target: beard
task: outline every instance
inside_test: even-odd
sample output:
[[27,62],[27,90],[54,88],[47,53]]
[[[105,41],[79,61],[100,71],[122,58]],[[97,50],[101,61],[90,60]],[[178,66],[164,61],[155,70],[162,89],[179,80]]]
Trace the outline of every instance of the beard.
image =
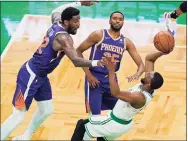
[[111,29],[116,32],[119,32],[121,30],[122,26],[122,25],[119,27],[114,27],[111,23]]
[[143,77],[141,80],[142,85],[143,84],[145,84],[145,81]]
[[77,30],[75,30],[70,27],[69,27],[67,31],[69,34],[75,35],[77,32]]

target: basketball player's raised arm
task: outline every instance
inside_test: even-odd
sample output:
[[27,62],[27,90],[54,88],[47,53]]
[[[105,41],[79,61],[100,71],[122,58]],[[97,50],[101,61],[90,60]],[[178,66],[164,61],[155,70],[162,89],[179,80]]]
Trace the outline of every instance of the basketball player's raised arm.
[[109,72],[109,79],[111,94],[115,97],[123,101],[128,102],[133,106],[136,108],[138,108],[142,107],[145,103],[145,97],[141,94],[139,93],[141,92],[134,92],[134,94],[130,94],[132,93],[129,91],[121,91],[116,81],[115,72],[115,64],[113,63],[112,62],[110,58],[106,57],[105,58],[104,62],[105,61],[107,65],[106,66]]
[[64,51],[64,52],[73,63],[75,66],[76,67],[87,67],[98,66],[102,66],[102,60],[98,61],[99,60],[92,60],[94,61],[88,60],[86,60],[78,56],[77,52],[76,51],[73,46],[73,41],[70,35],[66,33],[60,33],[62,34],[58,34],[55,39],[53,45],[53,49],[56,51]]
[[83,5],[84,6],[89,6],[93,5],[94,2],[98,2],[95,0],[91,1],[79,1],[66,4],[63,5],[56,8],[52,11],[51,18],[52,23],[54,23],[58,21],[61,21],[61,14],[66,8],[70,7],[74,7],[75,8]]
[[138,67],[137,72],[137,73],[129,77],[128,76],[128,81],[130,82],[136,80],[141,76],[144,71],[144,64],[142,60],[135,47],[135,46],[132,41],[127,38],[126,39],[126,46],[127,50],[131,57],[134,61]]
[[164,53],[157,51],[156,52],[150,53],[145,57],[145,72],[155,71],[154,70],[154,64],[157,59],[163,55],[164,55]]
[[[77,49],[76,48],[78,54],[80,57],[84,57],[83,54],[83,52],[90,48],[95,44],[99,42],[102,38],[102,30],[97,30],[99,31],[95,31],[90,34],[87,38],[87,39],[84,40]],[[91,74],[91,73],[88,68],[83,68],[83,69],[87,76]]]

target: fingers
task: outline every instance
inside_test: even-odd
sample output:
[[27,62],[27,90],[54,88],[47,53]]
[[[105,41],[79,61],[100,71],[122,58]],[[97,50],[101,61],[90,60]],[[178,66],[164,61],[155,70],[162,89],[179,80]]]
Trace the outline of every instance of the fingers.
[[136,81],[137,79],[138,81],[138,76],[137,75],[134,75],[126,77],[127,78],[129,83],[132,82]]
[[98,84],[101,83],[97,80],[96,80],[92,82],[89,82],[89,86],[92,88],[94,88],[100,85]]

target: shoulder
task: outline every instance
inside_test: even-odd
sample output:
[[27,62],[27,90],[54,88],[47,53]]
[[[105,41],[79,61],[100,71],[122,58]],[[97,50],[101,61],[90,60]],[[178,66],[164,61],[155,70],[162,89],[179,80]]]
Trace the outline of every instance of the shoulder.
[[145,104],[146,99],[143,93],[138,91],[134,92],[132,92],[132,98],[133,96],[136,101],[144,102]]
[[91,34],[92,36],[98,38],[102,38],[103,36],[103,30],[95,30],[97,31],[93,31]]
[[69,34],[65,32],[66,33],[60,33],[56,35],[55,40],[59,42],[60,44],[73,43],[73,39],[72,38]]
[[88,36],[87,41],[98,42],[100,42],[103,38],[103,30],[98,30],[94,31]]

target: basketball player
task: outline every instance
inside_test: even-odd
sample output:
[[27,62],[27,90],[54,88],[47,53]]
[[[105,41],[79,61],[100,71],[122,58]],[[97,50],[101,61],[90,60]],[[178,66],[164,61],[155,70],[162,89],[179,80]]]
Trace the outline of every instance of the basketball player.
[[164,15],[165,22],[168,30],[172,35],[175,35],[176,30],[175,25],[176,27],[176,19],[181,15],[187,12],[187,1],[183,1],[185,2],[182,2],[178,8],[172,12],[165,12]]
[[79,10],[73,7],[81,5],[91,6],[94,3],[90,1],[83,1],[61,6],[53,10],[52,15],[52,26],[48,30],[41,45],[34,54],[33,57],[22,66],[18,73],[17,80],[17,84],[15,92],[12,103],[14,107],[13,108],[13,112],[1,126],[1,140],[5,140],[11,133],[24,119],[26,111],[28,111],[33,99],[33,98],[37,101],[38,109],[34,115],[28,127],[23,135],[14,138],[13,140],[30,140],[33,133],[53,111],[51,86],[47,75],[53,71],[57,67],[63,56],[67,55],[76,67],[83,67],[102,66],[102,60],[95,60],[93,61],[85,60],[77,55],[77,53],[73,46],[73,40],[69,34],[75,35],[80,25],[80,19]]
[[[133,75],[128,77],[128,81],[131,82],[137,80],[141,75],[144,71],[144,65],[132,41],[127,38],[124,37],[120,32],[121,29],[124,23],[124,16],[121,12],[118,11],[114,12],[110,15],[109,25],[110,23],[110,29],[108,29],[98,30],[91,33],[85,41],[83,41],[77,49],[78,54],[83,57],[82,53],[91,47],[90,60],[100,59],[104,56],[112,56],[113,60],[113,62],[117,63],[115,71],[119,70],[122,57],[125,50],[128,51],[128,52],[138,67],[137,72]],[[109,84],[108,71],[105,67],[103,68],[98,67],[95,67],[91,68],[83,68],[84,71],[86,75],[85,84],[85,93],[86,99],[85,97],[86,111],[87,113],[91,112],[91,114],[96,116],[101,114],[101,110],[105,110],[112,109],[116,103],[118,99],[112,96],[111,95]],[[117,77],[116,80],[117,82]]]
[[121,91],[116,80],[116,76],[115,72],[116,64],[112,61],[110,57],[106,57],[106,66],[109,72],[109,79],[111,94],[115,97],[119,99],[116,104],[112,111],[111,111],[105,116],[92,116],[87,120],[82,120],[82,119],[77,122],[77,125],[71,140],[73,141],[90,140],[93,138],[99,137],[97,139],[98,141],[109,140],[114,140],[126,133],[132,128],[133,124],[133,120],[134,116],[138,113],[153,99],[154,95],[156,89],[160,88],[163,84],[163,78],[158,72],[154,72],[154,64],[157,59],[163,55],[163,53],[159,52],[153,52],[155,53],[150,53],[146,56],[145,61],[145,77],[141,79],[141,83],[138,84],[127,90],[129,91]]

